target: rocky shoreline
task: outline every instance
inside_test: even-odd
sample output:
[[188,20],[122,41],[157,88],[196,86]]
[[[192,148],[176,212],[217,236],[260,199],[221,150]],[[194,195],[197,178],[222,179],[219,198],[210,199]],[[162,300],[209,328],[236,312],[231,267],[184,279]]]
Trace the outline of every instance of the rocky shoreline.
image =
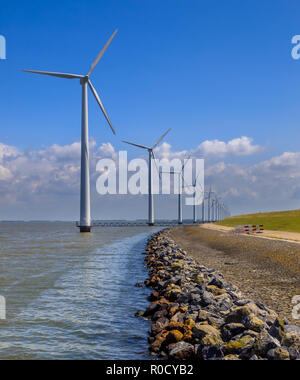
[[151,319],[152,327],[149,333],[149,350],[152,355],[164,359],[191,360],[300,360],[300,329],[296,326],[291,325],[285,320],[281,320],[277,314],[262,304],[248,299],[244,299],[242,293],[233,285],[225,281],[222,275],[214,270],[202,266],[179,247],[169,235],[169,230],[165,230],[152,236],[145,251],[145,260],[149,273],[149,278],[145,282],[146,286],[154,288],[149,298],[151,305],[143,312],[138,312],[136,316],[142,316]]

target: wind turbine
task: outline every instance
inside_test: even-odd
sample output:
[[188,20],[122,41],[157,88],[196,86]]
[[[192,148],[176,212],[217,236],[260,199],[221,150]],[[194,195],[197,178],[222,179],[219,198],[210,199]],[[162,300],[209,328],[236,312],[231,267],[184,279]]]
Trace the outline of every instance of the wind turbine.
[[[196,197],[197,193],[196,188],[197,190],[197,181],[200,174],[195,178],[195,180],[193,184],[189,186],[185,186],[185,187],[190,188],[190,187],[194,188],[193,201],[193,223],[196,224],[198,222],[197,213]],[[202,185],[200,184],[199,184],[201,188],[203,195],[203,201],[204,203],[204,199],[205,195],[203,191]]]
[[105,117],[113,133],[116,134],[108,115],[104,107],[98,94],[90,81],[90,76],[96,67],[118,31],[117,29],[112,35],[98,55],[92,64],[90,70],[86,75],[68,74],[62,73],[41,71],[23,70],[24,72],[36,74],[45,75],[67,79],[79,79],[82,87],[82,106],[81,139],[81,183],[80,206],[80,232],[91,232],[90,192],[89,160],[88,124],[88,97],[87,88],[89,86]]
[[208,201],[208,223],[210,223],[212,218],[212,208],[213,208],[211,196],[211,195],[216,193],[213,191],[212,190],[211,186],[210,189],[208,193],[208,199],[207,197]]
[[[203,224],[208,221],[205,220],[205,200],[209,201],[209,196],[206,197],[207,193],[208,194],[210,193],[208,192],[203,189],[202,190],[203,194],[202,211],[202,222]],[[207,203],[207,215],[208,213],[208,201]]]
[[153,202],[152,181],[152,158],[155,159],[154,153],[153,151],[165,137],[171,130],[172,129],[168,129],[157,141],[152,147],[149,147],[126,141],[121,141],[124,143],[143,149],[148,150],[149,156],[149,168],[148,173],[149,171],[148,188],[148,219],[148,225],[150,226],[154,226],[154,206]]
[[217,200],[213,199],[211,204],[212,210],[212,220],[210,221],[215,222],[215,207],[216,201]]
[[184,162],[181,168],[181,171],[176,171],[164,172],[162,173],[173,175],[178,175],[178,184],[179,188],[178,195],[178,224],[183,224],[182,209],[182,195],[184,178],[183,174],[186,163],[189,161],[190,157],[189,155],[189,158],[185,161],[184,159]]

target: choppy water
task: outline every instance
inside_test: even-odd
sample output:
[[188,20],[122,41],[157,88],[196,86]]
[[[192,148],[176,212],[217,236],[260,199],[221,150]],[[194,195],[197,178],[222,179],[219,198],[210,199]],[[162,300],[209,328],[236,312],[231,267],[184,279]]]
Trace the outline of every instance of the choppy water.
[[5,296],[7,304],[7,320],[0,320],[0,359],[148,359],[147,338],[148,322],[134,317],[135,312],[146,307],[148,290],[134,287],[135,283],[144,281],[147,275],[141,254],[148,238],[156,229],[134,227],[118,229],[109,228],[95,229],[92,234],[79,234],[72,223],[50,223],[0,223],[0,295]]

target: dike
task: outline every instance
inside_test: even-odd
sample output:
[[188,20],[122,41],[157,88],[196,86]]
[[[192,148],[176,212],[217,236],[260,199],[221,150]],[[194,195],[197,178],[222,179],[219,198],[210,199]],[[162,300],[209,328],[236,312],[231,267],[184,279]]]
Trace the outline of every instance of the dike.
[[151,304],[144,312],[138,312],[136,316],[145,317],[151,320],[152,326],[149,335],[149,348],[151,355],[164,359],[187,360],[300,360],[300,330],[297,326],[289,325],[287,321],[281,320],[277,314],[264,305],[248,299],[244,299],[242,293],[234,286],[226,281],[220,273],[202,266],[178,246],[169,236],[169,230],[165,230],[152,236],[147,245],[145,261],[149,272],[149,278],[145,282],[146,286],[153,288],[152,294],[148,297]]

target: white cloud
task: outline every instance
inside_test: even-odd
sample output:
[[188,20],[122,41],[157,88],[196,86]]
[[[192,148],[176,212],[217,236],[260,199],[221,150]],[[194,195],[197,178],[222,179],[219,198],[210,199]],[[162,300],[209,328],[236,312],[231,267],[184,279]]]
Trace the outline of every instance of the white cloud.
[[[56,197],[59,195],[70,195],[78,194],[80,179],[80,166],[81,146],[78,141],[73,144],[62,146],[56,144],[41,150],[20,152],[14,147],[0,144],[0,192],[2,195],[0,201],[4,202],[3,194],[7,192],[12,195],[11,202],[20,201],[29,203],[47,197]],[[96,165],[96,160],[107,155],[109,150],[111,155],[113,151],[111,144],[104,144],[97,149],[96,143],[92,138],[90,142],[91,160],[92,167]]]
[[283,154],[257,164],[248,166],[235,164],[228,164],[224,162],[209,166],[206,171],[206,182],[214,185],[215,188],[230,205],[235,212],[247,212],[263,210],[281,210],[293,208],[299,208],[300,202],[300,152],[285,152]]
[[165,142],[155,149],[155,153],[158,158],[163,159],[161,158],[171,159],[178,158],[183,159],[190,155],[195,156],[200,156],[207,159],[213,158],[216,159],[232,156],[238,157],[239,156],[249,156],[258,153],[263,149],[258,145],[253,145],[253,139],[245,136],[241,136],[243,137],[233,139],[227,142],[222,141],[218,140],[207,140],[201,143],[196,149],[189,151],[184,150],[176,152],[172,151],[171,145]]
[[111,143],[104,143],[99,147],[98,152],[98,156],[101,157],[112,158],[113,160],[117,160],[117,154],[114,148]]
[[172,149],[171,145],[165,142],[164,142],[154,150],[156,158],[161,159],[167,159],[171,160],[175,158],[183,159],[187,157],[188,151],[184,150],[185,151],[173,152]]
[[[259,152],[262,148],[256,144],[248,137],[243,137],[224,142],[216,140],[203,142],[196,149],[189,151],[173,151],[171,145],[165,142],[158,147],[155,151],[157,158],[185,158],[190,155],[197,157],[204,156],[205,160],[205,180],[207,185],[212,185],[218,193],[230,206],[234,212],[242,212],[255,211],[261,209],[281,209],[297,207],[300,202],[300,152],[286,152],[280,155],[253,165],[234,164],[226,162],[226,158],[233,156],[245,156]],[[41,212],[33,215],[41,215],[43,211],[46,219],[49,210],[45,211],[47,205],[62,215],[76,217],[78,213],[79,190],[80,184],[80,142],[76,142],[63,146],[55,144],[44,149],[21,152],[15,147],[0,143],[0,202],[2,213],[1,218],[5,217],[5,212],[10,215],[11,210],[16,210],[14,215],[20,219],[27,211],[29,218],[34,209]],[[94,205],[101,210],[106,207],[120,217],[133,217],[132,211],[141,213],[142,207],[135,207],[138,198],[126,197],[126,204],[118,205],[118,209],[114,211],[117,203],[95,195],[95,184],[98,174],[95,169],[97,160],[101,158],[113,158],[116,162],[118,158],[114,147],[109,143],[104,143],[99,147],[93,138],[90,142],[91,154],[91,167],[92,189],[94,193]],[[174,209],[165,201],[159,211]],[[123,213],[127,207],[129,215]],[[175,204],[173,198],[171,205]]]
[[258,145],[252,145],[253,139],[243,136],[242,137],[231,140],[226,143],[226,142],[218,140],[209,140],[202,142],[194,152],[202,155],[205,157],[210,156],[214,156],[220,158],[227,156],[246,156],[254,154],[260,151],[261,147]]
[[2,143],[0,143],[0,161],[1,163],[4,159],[12,157],[16,157],[19,153],[17,149],[18,148],[12,147],[14,146],[9,146]]
[[[47,159],[51,161],[66,160],[73,160],[77,158],[80,158],[81,152],[81,146],[80,142],[76,142],[70,145],[62,146],[55,144],[49,147],[44,150],[38,151],[37,154],[39,156],[43,159],[43,158],[47,157]],[[94,146],[94,142],[92,143],[93,145],[91,146]]]
[[12,173],[6,168],[0,165],[0,181],[4,181],[8,180],[12,178]]

